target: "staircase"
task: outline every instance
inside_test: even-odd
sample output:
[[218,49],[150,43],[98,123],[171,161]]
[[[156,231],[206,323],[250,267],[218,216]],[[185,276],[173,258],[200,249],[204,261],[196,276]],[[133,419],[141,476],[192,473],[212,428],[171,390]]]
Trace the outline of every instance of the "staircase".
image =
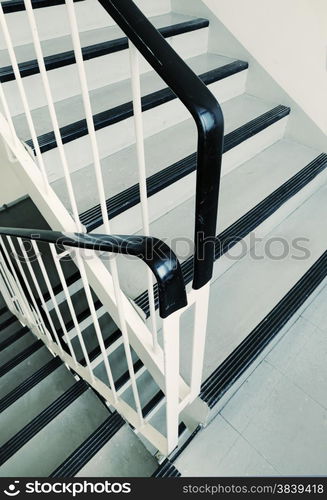
[[[194,287],[194,251],[194,229],[202,218],[195,216],[199,186],[199,152],[197,148],[197,129],[187,109],[145,57],[136,57],[136,49],[105,10],[110,0],[31,1],[44,61],[43,70],[31,28],[30,0],[2,0],[2,28],[7,28],[19,67],[15,69],[5,29],[0,39],[0,81],[4,114],[0,118],[0,132],[17,161],[12,166],[51,228],[64,234],[81,233],[60,249],[61,264],[56,265],[53,250],[44,245],[45,268],[22,270],[9,253],[11,243],[33,238],[33,234],[8,233],[1,227],[3,291],[7,306],[1,311],[0,370],[3,380],[0,403],[2,436],[0,476],[177,476],[173,458],[217,411],[264,351],[326,276],[325,209],[327,154],[290,138],[288,131],[291,109],[286,103],[266,101],[248,93],[249,63],[211,51],[209,19],[174,11],[169,0],[135,2],[161,34],[210,91],[221,107],[225,122],[217,226],[210,242],[214,263],[210,286]],[[141,258],[101,247],[88,254],[72,254],[72,247],[87,248],[85,241],[114,233],[159,238],[177,255],[188,298],[188,307],[175,309],[167,319],[162,313],[162,289],[159,281],[153,286]],[[114,382],[114,393],[108,391],[108,361]],[[45,270],[58,269],[47,285],[44,281]],[[75,27],[80,36],[81,54],[78,49]],[[109,251],[117,253],[114,261],[107,256]],[[22,303],[16,296],[29,297]],[[189,85],[184,80],[181,91]]]

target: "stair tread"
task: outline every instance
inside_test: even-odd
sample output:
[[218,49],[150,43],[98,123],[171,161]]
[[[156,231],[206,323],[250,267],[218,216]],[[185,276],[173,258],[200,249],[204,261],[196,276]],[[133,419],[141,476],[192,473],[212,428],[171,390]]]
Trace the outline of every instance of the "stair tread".
[[40,367],[40,368],[30,375],[26,374],[26,378],[17,386],[5,395],[0,401],[0,412],[3,412],[22,397],[34,388],[34,387],[55,370],[63,363],[58,356],[57,358],[52,358],[49,362]]
[[13,391],[29,377],[31,376],[50,361],[54,358],[45,346],[44,348],[39,349],[8,372],[2,376],[2,382],[0,392],[0,397],[3,398]]
[[84,467],[97,453],[119,430],[125,423],[121,416],[115,412],[108,417],[70,456],[51,474],[51,477],[73,477]]
[[[24,0],[6,0],[2,2],[3,10],[5,14],[21,11],[25,10]],[[65,3],[65,0],[32,0],[32,5],[34,9],[39,8],[50,7],[56,5],[61,5]],[[83,1],[85,0],[72,0],[75,2]]]
[[[145,148],[147,176],[158,174],[165,168],[194,153],[196,149],[196,131],[193,119],[189,119],[145,139]],[[108,200],[134,185],[138,182],[138,174],[135,145],[133,145],[102,159],[102,168],[105,190]],[[232,132],[252,120],[274,108],[274,104],[268,103],[247,94],[243,95],[222,103],[222,108],[226,123],[225,134]],[[92,210],[97,206],[98,198],[95,186],[94,170],[93,164],[71,173],[72,182],[81,188],[76,190],[77,203],[81,214],[83,213],[83,223],[86,224],[89,217],[93,218]],[[64,179],[59,179],[52,183],[52,187],[65,205],[69,207],[69,200],[65,186]],[[122,204],[118,198],[117,205]],[[124,228],[128,235],[129,229]],[[84,214],[87,209],[91,212]]]
[[[99,28],[80,32],[81,45],[83,50],[84,59],[89,59],[125,49],[127,48],[127,40],[118,26],[114,25],[103,28]],[[170,36],[188,31],[190,31],[208,26],[209,22],[201,18],[196,18],[182,14],[173,12],[151,17],[151,22],[166,36]],[[64,66],[75,62],[71,37],[68,35],[42,41],[42,47],[47,69],[52,69]],[[33,43],[17,46],[15,50],[18,63],[21,64],[20,70],[23,76],[35,74],[39,72],[35,54],[34,45],[33,47]],[[9,57],[6,50],[0,50],[0,82],[14,80],[14,76]]]
[[[318,151],[288,140],[281,140],[221,178],[220,205],[216,233],[220,234],[237,221],[310,163],[319,155]],[[182,263],[193,255],[194,209],[194,195],[184,202],[151,223],[151,234],[167,242],[177,254]],[[118,256],[121,281],[125,291],[131,299],[138,298],[137,303],[140,307],[141,301],[140,294],[147,288],[142,263],[136,262],[134,258],[124,260]],[[185,241],[189,241],[190,245],[187,249]]]
[[76,448],[82,444],[85,440],[107,417],[108,411],[92,390],[87,390],[81,394],[70,404],[21,447],[2,466],[1,473],[5,476],[19,475],[27,477],[33,476],[48,477]]
[[[25,349],[35,342],[35,336],[26,328],[22,328],[16,335],[12,335],[11,337],[7,339],[7,343],[6,347],[0,350],[0,366],[1,366],[14,357],[19,354]],[[5,344],[1,344],[2,346]]]
[[142,443],[129,426],[124,425],[75,476],[80,477],[134,477],[150,477],[157,466],[157,461],[146,449]]
[[76,382],[73,376],[62,363],[62,365],[46,376],[18,399],[8,408],[0,414],[0,425],[3,430],[1,437],[1,441],[0,446],[11,438],[27,425],[30,421],[37,417],[42,411],[50,405]]
[[33,338],[29,345],[20,352],[14,354],[14,356],[10,359],[5,361],[0,368],[0,376],[4,376],[8,373],[18,365],[24,361],[32,354],[43,347],[43,341]]
[[15,342],[25,336],[28,331],[28,328],[24,327],[21,326],[21,327],[17,332],[12,334],[5,339],[0,342],[0,353],[4,350],[5,350]]
[[[102,122],[110,124],[120,121],[132,113],[132,92],[130,78],[93,90],[89,92],[96,129],[103,128]],[[82,96],[81,94],[56,102],[57,117],[61,130],[63,141],[68,142],[87,133]],[[233,74],[241,69],[245,69],[247,65],[241,61],[237,61],[215,54],[204,54],[187,59],[187,64],[199,75],[203,75],[209,82],[215,75],[208,73],[216,70],[217,80],[220,75],[218,69],[228,65],[232,67],[227,71],[227,75]],[[46,151],[56,146],[55,138],[52,131],[53,129],[47,106],[32,110],[32,115],[37,128],[38,139],[42,151]],[[153,107],[164,102],[163,93],[152,95],[163,89],[168,90],[166,85],[160,77],[153,70],[141,75],[141,81],[142,97],[147,96],[147,107]],[[14,117],[15,126],[19,137],[33,147],[28,126],[24,114]],[[175,99],[175,95],[169,91],[171,95],[170,99]]]

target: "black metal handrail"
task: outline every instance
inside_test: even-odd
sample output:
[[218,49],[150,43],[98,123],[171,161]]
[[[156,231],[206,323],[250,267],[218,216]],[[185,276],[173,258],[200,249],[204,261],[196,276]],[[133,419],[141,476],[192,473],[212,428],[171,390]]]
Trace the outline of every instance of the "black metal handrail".
[[159,296],[159,312],[161,317],[165,318],[187,305],[187,299],[183,277],[180,264],[174,252],[163,242],[156,238],[141,236],[109,235],[73,233],[65,233],[47,230],[11,228],[0,227],[0,235],[2,235],[58,245],[62,246],[117,254],[128,255],[141,259],[152,271],[157,281]]
[[198,133],[196,195],[194,268],[193,275],[193,288],[198,289],[208,283],[212,276],[214,261],[214,239],[216,235],[216,227],[224,132],[224,121],[222,111],[215,97],[197,76],[168,43],[135,4],[132,0],[99,0],[100,3],[152,67],[161,77],[188,109],[196,122]]

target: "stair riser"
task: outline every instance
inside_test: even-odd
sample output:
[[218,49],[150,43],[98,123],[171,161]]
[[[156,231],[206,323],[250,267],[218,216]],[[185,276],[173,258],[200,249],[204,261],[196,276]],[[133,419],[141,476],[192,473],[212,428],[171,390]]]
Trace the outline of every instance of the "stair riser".
[[[87,74],[89,90],[92,90],[129,78],[130,74],[129,54],[127,50],[117,52],[85,61],[85,67]],[[48,77],[51,83],[51,87],[54,101],[58,101],[64,99],[80,94],[80,85],[76,65],[72,64],[64,67],[48,71]],[[208,37],[208,27],[195,31],[167,38],[167,40],[180,55],[184,59],[205,53],[207,49]],[[28,97],[28,101],[31,109],[35,109],[39,107],[47,105],[46,97],[44,92],[41,78],[39,74],[26,77],[23,79],[25,91]],[[24,112],[16,82],[13,80],[3,84],[8,101],[13,115],[17,115]],[[144,59],[140,57],[140,69],[143,74],[151,69]]]
[[[188,112],[181,102],[174,100],[143,113],[144,127],[144,138],[148,137],[183,121],[189,117]],[[134,143],[135,142],[134,125],[134,119],[132,117],[97,131],[97,135],[100,157],[106,157]],[[65,145],[65,149],[71,172],[76,171],[94,162],[93,159],[88,136],[83,137],[70,142]],[[232,85],[228,85],[228,81],[218,81],[209,86],[210,89],[219,100],[223,102],[235,96],[243,94],[247,75],[247,71],[242,72],[233,76]],[[57,149],[53,149],[43,154],[50,182],[57,180],[63,176],[58,166],[60,163],[59,155]],[[226,94],[229,90],[230,95]]]
[[282,138],[283,138],[287,127],[289,117],[287,116],[268,127],[258,134],[257,134],[243,142],[238,146],[225,153],[224,158],[224,164],[223,166],[224,174],[227,174],[236,168],[276,142]]
[[[36,9],[34,10],[41,41],[70,34],[69,21],[68,23],[67,9],[65,5],[58,5],[50,7]],[[97,0],[87,0],[75,3],[75,10],[77,17],[80,31],[84,31],[92,29],[105,27],[114,24],[110,16],[105,12],[103,8]],[[14,45],[19,45],[32,43],[32,37],[28,22],[26,11],[20,11],[5,15],[10,31]],[[157,0],[154,2],[151,0],[138,0],[137,3],[148,17],[167,13],[170,9],[170,0]],[[1,33],[0,38],[0,50],[6,47]]]
[[[288,117],[280,120],[234,148],[223,155],[222,174],[223,176],[229,173],[243,162],[252,158],[268,147],[272,145],[283,137],[287,123]],[[149,198],[149,202],[150,220],[153,221],[193,196],[195,191],[195,172],[189,175]],[[127,234],[139,231],[142,227],[139,204],[129,210],[112,219],[112,228],[113,232],[124,230]],[[101,234],[105,227],[101,226],[93,232]]]

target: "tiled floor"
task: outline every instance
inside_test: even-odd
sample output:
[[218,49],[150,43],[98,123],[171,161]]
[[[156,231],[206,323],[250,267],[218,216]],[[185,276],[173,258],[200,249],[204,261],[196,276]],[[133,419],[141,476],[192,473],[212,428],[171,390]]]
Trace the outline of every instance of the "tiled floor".
[[207,428],[198,434],[175,464],[183,476],[217,476],[306,475],[327,475],[327,280],[325,285],[313,301],[304,310],[298,319],[266,356]]

